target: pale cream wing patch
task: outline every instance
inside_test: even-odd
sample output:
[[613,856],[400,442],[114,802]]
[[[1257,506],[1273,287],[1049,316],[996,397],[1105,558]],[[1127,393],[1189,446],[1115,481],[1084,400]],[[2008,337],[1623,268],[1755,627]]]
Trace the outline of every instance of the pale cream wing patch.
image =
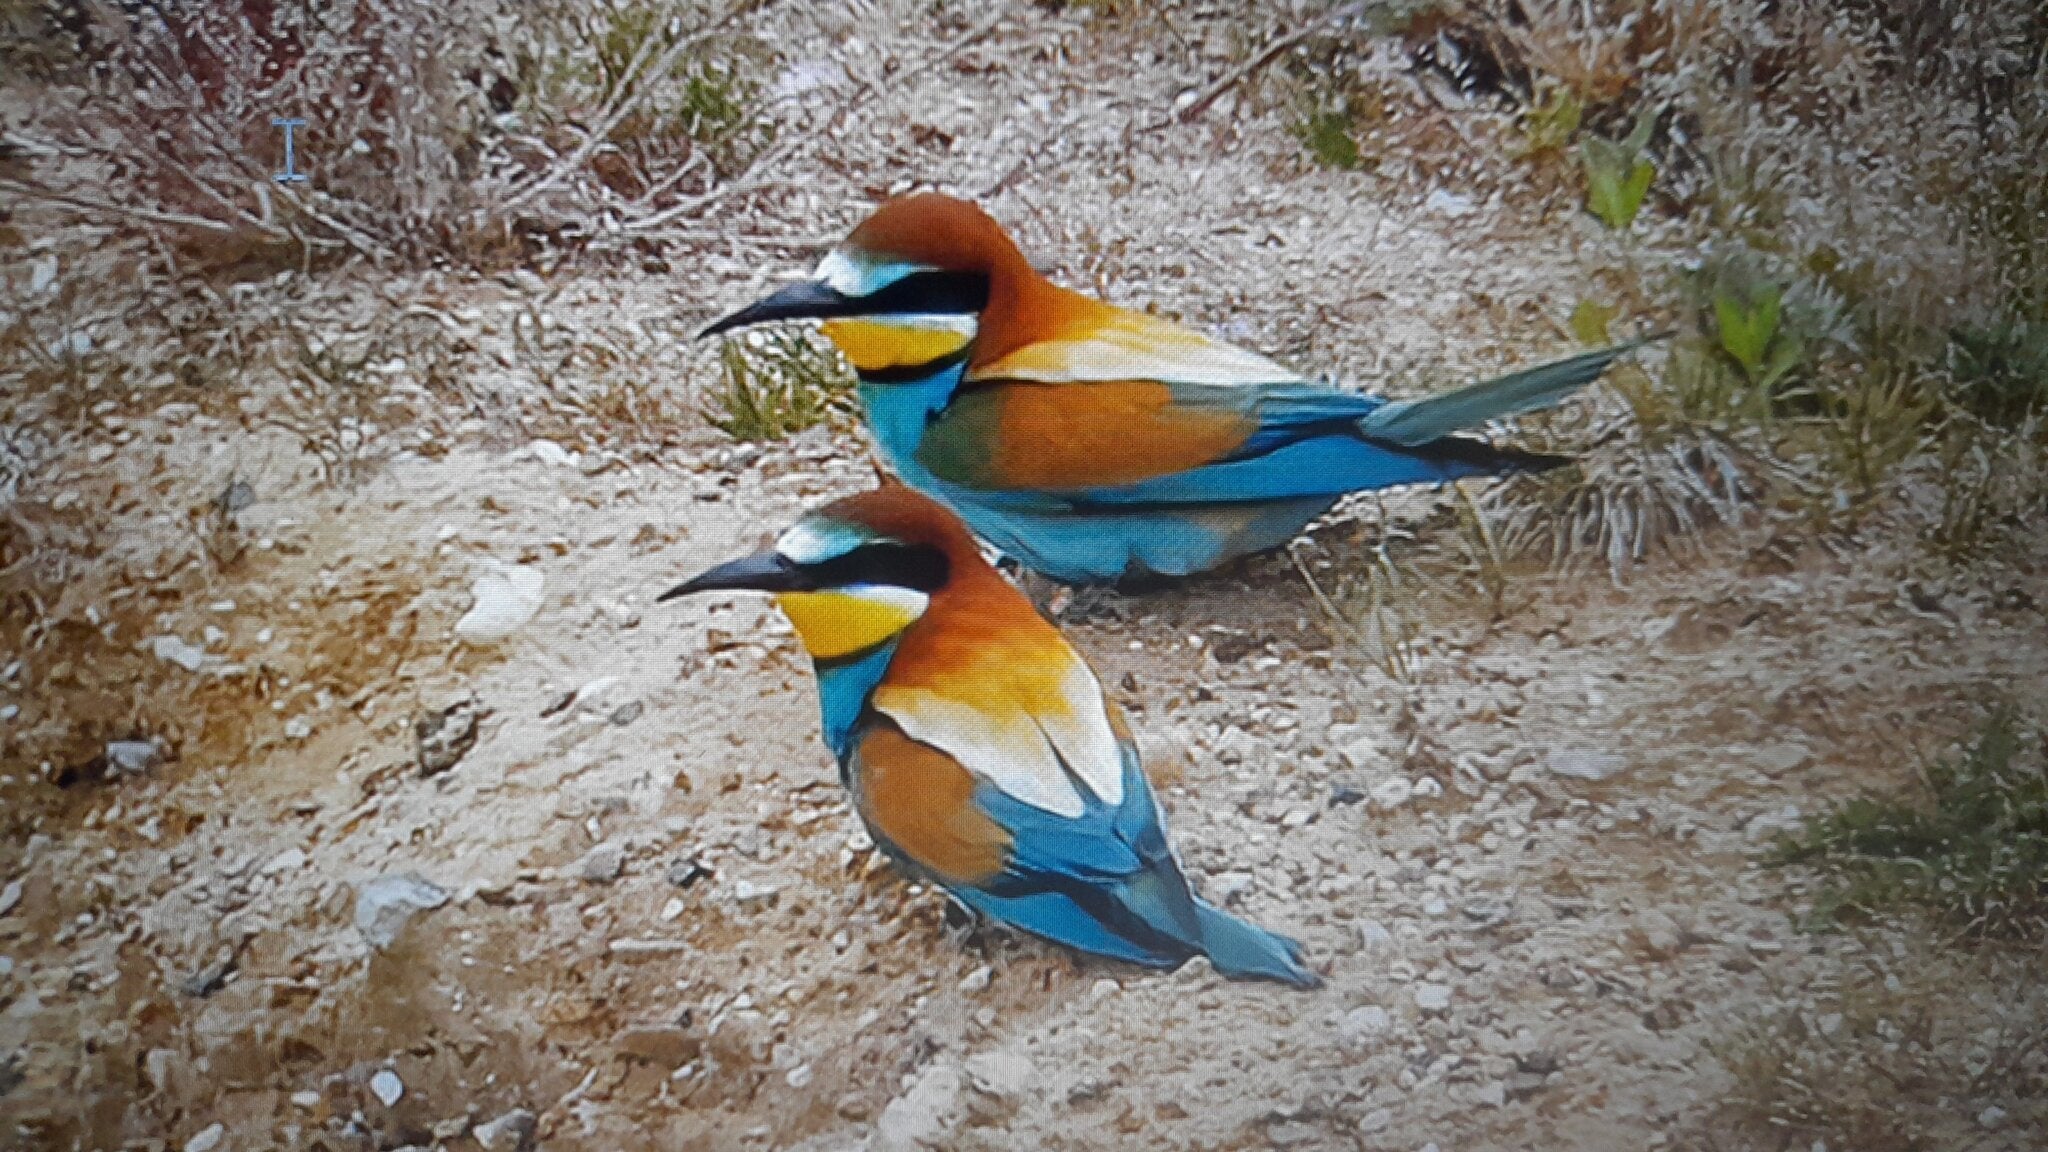
[[1143,380],[1202,385],[1241,385],[1303,382],[1301,375],[1263,356],[1204,336],[1183,326],[1135,312],[1120,312],[1109,322],[1080,337],[1041,341],[1018,348],[997,360],[974,368],[970,378],[1030,380],[1056,383]]
[[871,704],[896,722],[910,737],[944,752],[1001,791],[1022,802],[1063,817],[1078,818],[1085,811],[1085,799],[1075,785],[1076,778],[1102,802],[1114,806],[1123,802],[1123,755],[1111,727],[1098,683],[1086,665],[1077,658],[1059,685],[1056,699],[963,700],[931,688],[884,685],[876,690]]

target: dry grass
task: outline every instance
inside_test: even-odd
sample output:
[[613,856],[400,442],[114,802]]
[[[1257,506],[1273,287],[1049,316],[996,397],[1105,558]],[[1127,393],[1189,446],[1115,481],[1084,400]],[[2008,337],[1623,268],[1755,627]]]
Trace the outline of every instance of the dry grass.
[[1717,1152],[1788,1152],[1825,1146],[1879,1152],[1925,1152],[1966,1146],[2020,1147],[2048,1121],[2048,1055],[2038,1023],[2048,1011],[2039,958],[2006,956],[1961,961],[1915,955],[1910,966],[1872,959],[1839,986],[1820,990],[1808,1006],[1764,1010],[1726,1032],[1713,1053],[1733,1079],[1732,1088],[1694,1139]]

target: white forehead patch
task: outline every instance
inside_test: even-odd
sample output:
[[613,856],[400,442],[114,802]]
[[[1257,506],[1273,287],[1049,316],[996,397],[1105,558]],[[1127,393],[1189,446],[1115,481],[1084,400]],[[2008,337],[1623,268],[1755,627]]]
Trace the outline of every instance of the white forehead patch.
[[863,543],[865,538],[847,527],[827,521],[806,519],[798,521],[778,539],[775,550],[789,560],[799,564],[817,564],[844,554]]
[[815,271],[815,277],[843,295],[856,298],[870,295],[884,287],[915,272],[925,270],[924,266],[900,262],[873,263],[851,256],[840,250],[834,250],[823,258]]

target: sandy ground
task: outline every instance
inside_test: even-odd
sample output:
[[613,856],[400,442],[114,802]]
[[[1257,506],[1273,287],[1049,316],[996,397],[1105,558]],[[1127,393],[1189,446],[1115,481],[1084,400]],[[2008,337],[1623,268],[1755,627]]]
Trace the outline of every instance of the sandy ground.
[[[1552,352],[1589,268],[1611,257],[1557,194],[1515,188],[1494,168],[1391,157],[1371,176],[1307,167],[1275,108],[1145,132],[1178,91],[1220,73],[1233,46],[1201,40],[1121,81],[1125,42],[1033,8],[861,120],[821,183],[779,192],[774,213],[672,274],[434,285],[493,408],[388,438],[357,480],[332,484],[298,438],[224,402],[110,410],[66,450],[38,497],[93,545],[37,646],[6,679],[11,749],[156,739],[162,762],[56,788],[68,765],[9,761],[0,788],[16,829],[0,860],[0,1146],[88,1148],[544,1148],[1391,1149],[1735,1147],[1715,1125],[1733,1082],[1710,1049],[1774,1010],[1829,1014],[1854,987],[1950,982],[1948,1008],[1984,1049],[2039,1024],[2038,1003],[1953,966],[1912,929],[1803,933],[1798,879],[1758,865],[1770,837],[1829,799],[1894,785],[1969,730],[1971,706],[1998,690],[2041,704],[2048,550],[1962,570],[1933,561],[1911,538],[1910,501],[1857,536],[1821,541],[1763,516],[1628,575],[1513,573],[1504,616],[1438,604],[1405,677],[1390,677],[1333,629],[1291,561],[1271,557],[1156,595],[1086,597],[1066,622],[1132,716],[1189,870],[1208,896],[1302,940],[1329,983],[1314,994],[1080,961],[1001,930],[950,925],[943,897],[899,880],[856,826],[818,736],[809,671],[784,621],[754,601],[653,605],[659,590],[873,476],[859,432],[819,429],[762,449],[729,445],[692,415],[658,452],[585,426],[538,444],[504,417],[551,401],[509,346],[514,317],[540,308],[566,334],[625,347],[686,415],[713,372],[681,334],[798,266],[788,239],[833,236],[894,179],[917,174],[984,191],[1029,157],[988,203],[1060,277],[1361,382],[1428,364],[1449,375]],[[547,581],[540,614],[501,645],[465,646],[451,632],[484,560],[531,565]],[[1996,1125],[1960,1100],[1931,1146],[2037,1148],[2048,1111],[2014,1098]],[[412,874],[447,894],[376,949],[355,921],[367,883]],[[1296,553],[1333,588],[1360,565],[1377,522],[1370,507],[1321,529]],[[213,559],[207,503],[238,478],[252,499],[226,519],[239,561]],[[463,734],[452,766],[423,773],[420,732]],[[1450,110],[1443,132],[1485,133],[1485,118]]]

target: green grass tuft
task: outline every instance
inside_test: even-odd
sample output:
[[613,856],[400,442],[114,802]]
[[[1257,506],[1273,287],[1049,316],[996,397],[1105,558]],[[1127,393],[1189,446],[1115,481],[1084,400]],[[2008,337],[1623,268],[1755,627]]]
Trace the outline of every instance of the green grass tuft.
[[745,442],[775,441],[852,410],[854,380],[843,360],[799,330],[773,330],[725,341],[721,348],[722,381],[703,411],[712,425],[734,439]]
[[1857,798],[1813,822],[1799,838],[1783,840],[1773,854],[1775,864],[1805,864],[1821,872],[1826,884],[1813,916],[1817,923],[1836,923],[1903,906],[1919,906],[1972,937],[2048,940],[2048,773],[2037,738],[2029,750],[2013,710],[2001,707],[1986,720],[1972,746],[1959,757],[1938,762],[1926,769],[1922,797]]

